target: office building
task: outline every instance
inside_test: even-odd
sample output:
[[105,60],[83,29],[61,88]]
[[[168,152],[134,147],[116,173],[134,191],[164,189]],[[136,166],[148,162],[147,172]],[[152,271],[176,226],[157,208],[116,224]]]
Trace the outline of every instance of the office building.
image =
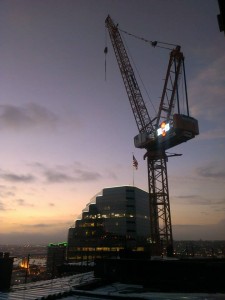
[[52,243],[48,245],[47,250],[47,272],[50,277],[53,278],[57,277],[59,274],[59,270],[57,269],[65,263],[66,255],[67,243],[62,243],[54,244]]
[[105,188],[90,201],[82,212],[81,217],[75,221],[75,226],[69,229],[68,238],[68,247],[67,258],[69,262],[82,260],[89,261],[97,257],[107,257],[117,255],[121,250],[144,251],[147,246],[147,239],[150,233],[149,210],[149,206],[148,193],[138,188],[131,186],[121,186],[119,187]]

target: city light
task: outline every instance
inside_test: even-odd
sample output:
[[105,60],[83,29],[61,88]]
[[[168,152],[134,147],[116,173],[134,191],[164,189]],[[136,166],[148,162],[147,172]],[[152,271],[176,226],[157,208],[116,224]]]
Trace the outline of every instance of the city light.
[[161,127],[157,129],[157,134],[158,136],[163,135],[161,136],[166,136],[166,132],[170,130],[170,126],[169,123],[162,122],[160,126]]

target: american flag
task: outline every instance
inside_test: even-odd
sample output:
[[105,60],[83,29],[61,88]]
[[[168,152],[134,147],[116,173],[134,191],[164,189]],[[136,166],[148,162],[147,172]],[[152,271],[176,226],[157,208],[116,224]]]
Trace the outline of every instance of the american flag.
[[133,154],[133,165],[137,171],[138,168],[138,162],[134,156]]

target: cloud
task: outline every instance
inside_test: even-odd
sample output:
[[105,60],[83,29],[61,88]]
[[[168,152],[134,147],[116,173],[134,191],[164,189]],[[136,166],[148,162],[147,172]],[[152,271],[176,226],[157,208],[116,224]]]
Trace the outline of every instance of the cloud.
[[44,172],[44,175],[48,183],[62,183],[69,182],[67,183],[76,182],[82,182],[93,181],[97,180],[101,178],[101,176],[99,173],[90,171],[82,170],[75,170],[73,174],[71,170],[70,170],[63,172],[61,172],[56,169],[49,169]]
[[181,195],[179,196],[175,196],[175,198],[188,200],[192,199],[191,200],[196,198],[199,196],[195,195]]
[[[39,163],[33,163],[28,165],[39,171],[44,177],[46,183],[67,183],[86,182],[95,181],[101,179],[102,176],[97,172],[86,169],[86,167],[81,164],[75,164],[76,165],[66,166],[60,165],[52,167],[49,167],[43,164]],[[6,181],[16,183],[32,183],[36,181],[36,177],[31,174],[16,174],[12,172],[8,172],[0,169],[0,178]]]
[[113,179],[118,179],[118,177],[116,173],[110,170],[106,170],[105,172],[106,172],[108,178]]
[[75,181],[79,182],[80,181],[95,181],[101,178],[101,175],[97,172],[88,171],[86,170],[77,169],[75,170],[76,178],[75,176]]
[[35,181],[35,177],[33,175],[29,174],[24,175],[22,174],[19,175],[14,173],[7,172],[0,170],[0,178],[4,179],[4,180],[15,183],[28,183],[33,182]]
[[58,183],[73,182],[74,180],[75,179],[71,176],[67,174],[60,172],[56,170],[46,170],[44,173],[45,176],[48,183]]
[[0,211],[5,211],[6,210],[4,205],[5,204],[0,201]]
[[[173,198],[180,201],[176,203],[187,205],[206,205],[211,206],[218,205],[220,206],[225,205],[225,198],[221,199],[216,199],[214,198],[213,200],[211,199],[204,198],[198,195],[182,195],[178,196],[174,196]],[[221,207],[220,208],[221,210]]]
[[219,139],[225,139],[225,132],[223,128],[215,128],[217,129],[209,130],[204,132],[199,135],[198,139],[204,140]]
[[40,229],[44,228],[55,229],[56,227],[59,228],[69,228],[67,227],[71,224],[70,223],[66,221],[67,222],[60,222],[56,221],[52,223],[42,223],[26,224],[15,224],[20,228],[24,228],[28,229],[31,228],[29,229],[38,228],[36,229],[40,228]]
[[2,244],[7,244],[20,245],[29,243],[30,244],[40,244],[44,245],[45,244],[62,242],[67,241],[68,229],[72,223],[68,221],[64,222],[57,221],[59,220],[55,220],[51,223],[47,223],[43,222],[31,224],[15,224],[15,228],[18,229],[7,233],[0,233],[0,239]]
[[50,243],[55,243],[62,242],[67,240],[68,229],[67,228],[55,231],[56,232],[51,233],[44,231],[43,232],[43,227],[40,227],[40,232],[35,233],[31,232],[23,232],[25,231],[19,232],[11,232],[7,234],[2,233],[0,234],[1,242],[2,244],[21,245],[27,244],[27,243],[35,245],[36,244],[48,245]]
[[95,181],[101,178],[102,176],[97,172],[89,170],[87,170],[85,166],[80,163],[75,162],[74,164],[70,166],[62,165],[59,166],[49,167],[40,163],[29,164],[37,169],[41,170],[41,171],[44,176],[47,183],[73,183],[80,182]]
[[200,167],[196,169],[197,174],[202,177],[207,178],[218,179],[216,180],[220,179],[224,180],[225,178],[225,161],[222,161],[218,162],[212,162],[205,166]]
[[55,224],[51,224],[41,223],[37,223],[39,224],[26,225],[26,227],[30,227],[41,228],[49,228],[50,227],[51,228],[57,225]]
[[210,62],[205,68],[203,67],[196,77],[190,82],[189,99],[192,99],[191,106],[192,115],[195,117],[199,117],[200,116],[208,120],[214,120],[214,122],[220,121],[219,122],[223,121],[223,117],[225,113],[224,97],[225,93],[225,67],[224,69],[225,61],[225,54],[219,56],[215,56],[208,62]]
[[15,200],[19,206],[34,207],[34,205],[32,204],[27,203],[24,199],[17,199]]
[[82,181],[94,181],[100,179],[102,177],[98,172],[92,171],[87,170],[87,167],[82,164],[83,163],[78,162],[74,162],[73,169],[74,175],[75,173],[75,178],[77,182]]
[[191,225],[187,224],[181,225],[179,224],[173,225],[173,230],[174,238],[177,240],[200,240],[198,239],[207,240],[224,240],[225,238],[225,234],[224,230],[225,226],[225,219],[220,220],[217,224],[199,225]]
[[15,196],[15,187],[10,187],[2,185],[0,185],[0,197],[6,199],[4,198],[8,198],[10,197]]
[[28,103],[23,106],[7,105],[9,104],[0,105],[0,128],[1,130],[5,129],[16,130],[16,131],[21,130],[40,127],[49,128],[54,128],[58,120],[57,116],[46,108],[38,104],[32,103]]

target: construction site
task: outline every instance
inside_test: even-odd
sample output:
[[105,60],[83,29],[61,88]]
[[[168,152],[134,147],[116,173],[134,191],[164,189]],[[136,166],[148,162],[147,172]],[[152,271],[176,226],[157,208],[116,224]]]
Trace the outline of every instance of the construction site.
[[[142,259],[141,255],[137,256],[133,250],[128,248],[121,254],[120,259],[98,259],[96,262],[95,275],[110,281],[119,281],[127,283],[140,284],[147,288],[162,292],[176,291],[181,292],[213,292],[217,291],[224,292],[222,280],[225,274],[225,261],[217,260],[187,259],[189,260],[173,259],[173,244],[172,221],[170,207],[167,166],[168,159],[179,154],[168,154],[168,150],[179,144],[186,142],[194,138],[199,134],[198,121],[189,115],[188,94],[186,80],[184,57],[180,46],[161,42],[146,40],[120,29],[119,25],[114,23],[109,15],[105,21],[119,68],[139,133],[134,138],[134,146],[145,150],[143,157],[147,162],[147,174],[148,180],[150,233],[149,244],[149,257]],[[147,109],[126,49],[121,36],[121,32],[128,34],[147,43],[151,46],[163,48],[169,51],[169,60],[157,114],[151,118]],[[181,113],[181,100],[180,89],[181,81],[183,81],[185,101],[186,114]],[[108,53],[108,47],[105,47],[104,54]]]
[[[79,106],[78,120],[76,124],[71,125],[68,117],[65,128],[59,130],[59,136],[68,134],[66,141],[72,150],[68,157],[64,149],[65,142],[57,140],[52,133],[46,135],[47,141],[50,136],[56,144],[51,150],[60,149],[57,154],[45,159],[46,148],[43,152],[42,162],[34,157],[32,163],[26,163],[27,167],[37,172],[36,176],[29,172],[18,175],[1,170],[2,178],[13,182],[34,184],[33,195],[30,188],[31,202],[16,195],[16,188],[11,186],[15,191],[4,195],[16,198],[11,202],[25,209],[24,225],[18,224],[18,234],[10,232],[9,236],[20,238],[20,230],[28,228],[28,236],[32,239],[36,232],[46,239],[50,231],[52,239],[57,237],[61,226],[67,226],[67,241],[54,243],[50,240],[43,257],[47,260],[44,268],[31,265],[31,256],[28,252],[22,259],[16,270],[13,266],[16,256],[11,256],[7,247],[2,249],[0,260],[0,299],[47,299],[127,299],[173,299],[180,299],[178,294],[191,295],[189,299],[213,299],[225,296],[225,256],[224,243],[218,239],[202,242],[201,237],[193,243],[174,239],[174,227],[184,228],[190,232],[198,226],[207,233],[207,228],[221,228],[213,223],[218,215],[218,225],[224,224],[223,213],[224,198],[220,196],[225,186],[221,185],[217,196],[210,185],[205,190],[198,186],[199,182],[212,177],[213,186],[217,186],[217,179],[225,176],[220,165],[217,170],[210,162],[204,169],[200,164],[190,169],[188,174],[196,174],[193,178],[189,175],[187,188],[185,173],[183,184],[177,193],[179,174],[173,177],[168,163],[175,165],[178,158],[182,162],[183,155],[180,150],[190,147],[201,138],[200,121],[201,113],[192,114],[192,103],[189,99],[188,71],[186,73],[184,47],[169,41],[152,40],[134,33],[128,28],[123,28],[108,14],[103,22],[105,33],[105,45],[103,49],[105,78],[105,83],[107,76],[107,59],[113,57],[111,61],[116,67],[113,79],[121,79],[115,83],[110,77],[110,83],[114,87],[104,86],[105,95],[110,95],[111,103],[113,90],[119,84],[126,96],[121,94],[130,110],[129,121],[121,116],[117,106],[115,119],[113,115],[109,123],[106,122],[110,109],[105,102],[96,100],[92,112],[85,96],[77,97],[80,101],[68,105],[49,101],[49,108],[53,102],[65,118],[72,115]],[[117,120],[126,123],[130,130],[132,120],[136,129],[133,133],[132,144],[137,152],[141,154],[147,171],[142,177],[142,188],[134,184],[134,170],[138,169],[137,155],[132,152],[133,183],[121,185],[121,180],[128,169],[115,161],[112,172],[110,161],[113,154],[109,151],[114,147],[119,152],[120,137],[117,145],[112,147],[109,141],[115,130],[113,122]],[[160,50],[160,56],[153,68],[148,70],[148,86],[155,84],[159,74],[154,68],[166,65],[163,75],[161,88],[158,92],[160,97],[153,100],[149,96],[124,36],[144,44],[157,54]],[[30,104],[23,106],[22,118],[17,118],[14,124],[25,118],[25,126],[34,118],[35,130],[39,122],[38,118],[52,128],[60,123],[58,116],[43,108]],[[183,199],[183,212],[189,206],[188,214],[182,220],[181,209],[176,209],[176,225],[173,224],[173,208],[171,204],[171,198],[178,202]],[[105,187],[92,197],[84,208],[84,202],[98,180],[97,188],[104,182],[115,183],[115,186]],[[37,195],[43,198],[38,204],[31,198],[39,188],[43,194]],[[77,86],[93,90],[86,79],[85,71],[83,85],[78,80]],[[14,107],[2,105],[4,112],[12,110],[17,115],[19,110]],[[65,81],[66,93],[74,95],[67,90],[71,80],[72,89],[74,84],[70,76]],[[211,133],[209,124],[207,123],[209,134],[203,133],[204,146]],[[13,212],[4,203],[0,203],[2,211]],[[52,187],[54,183],[67,184],[64,189]],[[220,32],[224,29],[222,17],[218,17]],[[131,143],[130,139],[123,135],[123,146]],[[75,126],[78,133],[74,140],[67,131],[75,132]],[[45,200],[46,184],[49,184],[50,195]],[[98,160],[93,157],[96,152],[102,165],[98,172]],[[68,225],[68,211],[71,212],[72,225]],[[200,179],[193,190],[189,192],[196,178]],[[65,159],[64,164],[58,161],[57,155],[61,156]],[[102,136],[97,123],[106,130]],[[186,163],[186,167],[194,155],[194,149]],[[198,204],[198,212],[188,219]],[[65,203],[61,200],[71,194],[71,198]],[[37,218],[31,210],[37,205]],[[63,79],[63,70],[68,67],[63,66],[59,73]],[[92,131],[90,124],[94,123],[97,127]],[[77,79],[82,77],[82,72],[78,71]],[[80,119],[85,129],[80,129]],[[217,236],[224,236],[221,229]],[[52,165],[50,157],[56,159]],[[175,182],[170,185],[171,176]],[[169,190],[173,186],[172,197]],[[211,194],[204,196],[209,189]],[[32,118],[24,117],[30,113]],[[73,163],[69,162],[71,154]],[[58,220],[55,216],[57,210]],[[72,65],[68,58],[68,64]]]

